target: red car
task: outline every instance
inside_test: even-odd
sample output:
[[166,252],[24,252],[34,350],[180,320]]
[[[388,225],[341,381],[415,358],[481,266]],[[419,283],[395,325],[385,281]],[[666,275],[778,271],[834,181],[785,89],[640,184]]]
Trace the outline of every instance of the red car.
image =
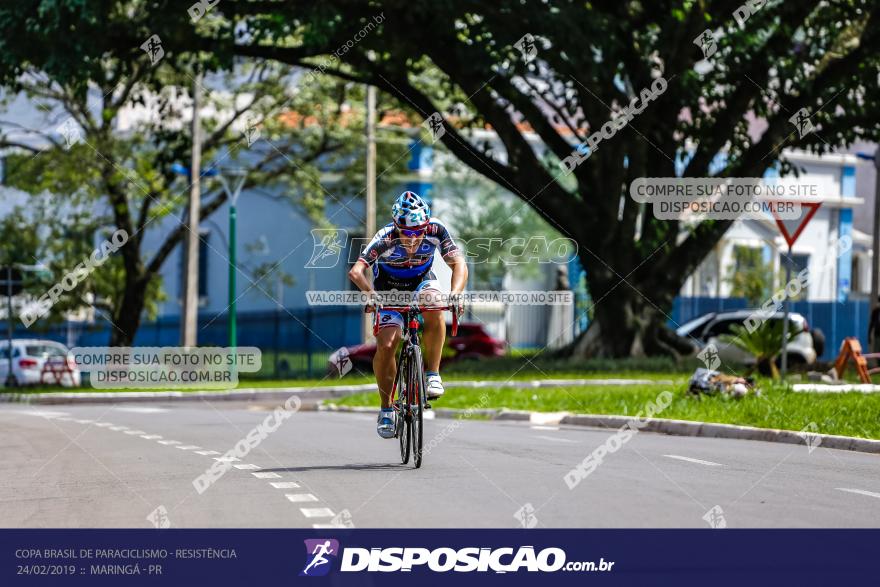
[[[445,364],[453,361],[502,356],[506,354],[507,347],[505,342],[491,336],[480,323],[459,323],[456,337],[451,335],[451,325],[447,324],[446,343],[441,364]],[[374,342],[346,347],[348,356],[352,363],[352,370],[358,370],[362,372],[372,372],[372,362],[376,349]],[[329,367],[332,371],[336,367],[330,362]]]

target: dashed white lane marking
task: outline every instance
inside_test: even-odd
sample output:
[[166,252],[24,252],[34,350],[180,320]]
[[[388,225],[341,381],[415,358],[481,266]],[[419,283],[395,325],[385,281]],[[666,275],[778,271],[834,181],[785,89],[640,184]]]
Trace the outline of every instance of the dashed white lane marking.
[[837,490],[845,492],[863,495],[880,499],[880,493],[873,492],[859,489],[843,488],[836,488]]
[[169,411],[165,408],[151,407],[115,407],[114,409],[118,411],[130,412],[135,413],[157,413]]
[[74,418],[69,417],[65,416],[60,416],[55,418],[53,418],[59,421],[74,421]]
[[[122,425],[114,425],[109,422],[97,422],[94,426],[107,427],[114,431],[123,431],[128,435],[136,435],[148,440],[158,440],[159,444],[171,446],[181,450],[192,450],[202,448],[196,445],[184,445],[181,441],[173,440],[161,440],[161,435],[146,434],[141,430],[134,430]],[[269,471],[259,471],[260,467],[249,463],[232,465],[237,469],[250,471],[255,478],[262,479],[280,479],[282,475]],[[330,508],[322,507],[314,508],[300,508],[301,513],[308,518],[334,517],[334,513]],[[313,494],[309,493],[288,493],[284,495],[291,503],[304,503],[321,501]],[[79,420],[63,416],[67,413],[59,412],[30,412],[30,414],[67,421],[72,421],[83,424],[92,424],[94,420]],[[274,489],[297,489],[301,487],[298,483],[290,481],[269,482]],[[116,408],[122,411],[148,413],[166,411],[158,408]],[[225,456],[214,457],[214,461],[225,462],[240,461],[237,457]],[[313,528],[334,528],[343,527],[337,524],[313,524]],[[211,450],[197,450],[196,454],[207,456],[221,453]],[[545,436],[538,436],[547,440],[571,443],[575,441]],[[540,426],[531,426],[536,429],[559,430],[555,427]],[[429,412],[425,414],[429,419],[435,416]]]
[[723,466],[722,464],[709,461],[682,456],[678,455],[663,455],[664,457],[683,461],[710,466]]
[[570,443],[575,443],[577,442],[569,439],[553,437],[544,435],[538,435],[535,437],[546,440],[555,442]]
[[274,472],[252,472],[252,475],[258,478],[262,479],[277,478],[281,478],[281,476]]
[[69,414],[65,412],[60,412],[37,410],[32,411],[27,411],[21,412],[28,415],[52,419]]
[[313,502],[318,501],[317,497],[309,493],[303,494],[285,494],[285,497],[292,502],[296,503],[299,502]]
[[299,483],[286,481],[287,482],[271,482],[270,485],[277,489],[293,489],[300,488]]
[[335,524],[332,523],[328,524],[314,524],[311,526],[315,529],[341,528],[346,527],[342,524]]
[[536,425],[531,425],[530,428],[536,430],[558,431],[559,427],[554,426]]
[[335,514],[331,509],[327,508],[300,508],[300,510],[306,518],[329,517],[333,517]]

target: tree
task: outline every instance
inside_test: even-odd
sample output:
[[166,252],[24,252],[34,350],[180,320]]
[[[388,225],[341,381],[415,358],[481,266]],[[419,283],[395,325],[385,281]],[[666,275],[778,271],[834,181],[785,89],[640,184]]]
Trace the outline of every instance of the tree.
[[[595,308],[595,320],[574,347],[573,353],[619,356],[675,352],[684,348],[665,324],[673,300],[686,280],[732,223],[708,220],[694,225],[659,220],[627,196],[628,185],[638,177],[761,177],[788,146],[823,153],[855,141],[879,139],[880,96],[877,91],[880,1],[870,0],[771,2],[760,7],[737,0],[607,1],[527,0],[518,3],[430,2],[258,1],[226,0],[211,9],[214,26],[192,25],[183,11],[168,2],[148,2],[137,29],[124,23],[96,48],[68,39],[43,50],[42,60],[63,72],[82,68],[82,58],[100,50],[131,51],[151,31],[162,35],[174,52],[211,50],[220,65],[229,67],[234,55],[269,59],[299,67],[317,67],[344,80],[374,84],[424,120],[460,101],[469,114],[453,124],[443,115],[441,141],[461,162],[517,195],[564,235],[577,241]],[[661,76],[667,81],[663,92],[567,175],[555,164],[626,108]],[[57,32],[68,19],[94,27],[90,19],[111,1],[52,1],[66,9],[59,14],[36,13],[34,0],[15,10]],[[493,157],[470,139],[469,130],[488,125],[497,134],[504,151]],[[789,119],[804,110],[816,131],[801,135]],[[12,31],[0,48],[16,45],[31,27]],[[540,137],[541,149],[527,139],[530,131]],[[693,40],[705,39],[706,56]],[[15,62],[15,51],[1,59]],[[782,159],[782,173],[792,167]]]
[[[163,59],[155,64],[141,51],[122,56],[103,54],[88,69],[71,74],[42,71],[29,64],[17,67],[14,78],[7,77],[7,102],[22,94],[47,114],[38,128],[26,127],[14,120],[0,120],[0,147],[17,149],[20,154],[7,157],[6,182],[32,194],[54,193],[55,229],[51,236],[66,245],[77,243],[78,258],[52,256],[56,281],[90,253],[97,228],[124,229],[129,241],[116,254],[117,260],[92,274],[64,299],[58,310],[86,305],[106,308],[112,320],[111,345],[131,345],[144,313],[160,296],[159,274],[163,264],[182,240],[187,227],[177,219],[186,205],[189,179],[175,174],[174,163],[188,162],[192,139],[186,130],[191,113],[189,96],[196,68],[207,64]],[[296,86],[288,67],[261,60],[240,60],[235,68],[205,78],[205,106],[201,114],[204,131],[203,156],[206,165],[244,167],[247,173],[243,189],[280,187],[282,193],[319,224],[325,221],[323,212],[328,199],[345,202],[341,195],[358,191],[352,182],[363,167],[363,88],[325,75],[307,86]],[[247,283],[274,300],[275,292],[265,292],[266,280],[290,281],[273,266],[260,266],[251,272],[239,269]],[[217,183],[203,177],[202,221],[226,203],[226,195]],[[172,224],[155,250],[144,249],[145,232],[162,229],[164,219]],[[383,165],[400,159],[403,146],[380,149]],[[332,170],[338,177],[329,189],[322,174]],[[1,9],[0,27],[8,23],[9,13]]]
[[[558,262],[562,258],[552,255],[559,252],[548,246],[535,245],[533,252],[527,256],[519,254],[530,240],[536,244],[540,238],[546,245],[560,239],[560,235],[531,208],[520,204],[517,198],[475,172],[450,162],[434,172],[434,187],[432,197],[437,203],[433,212],[449,222],[461,246],[465,247],[472,264],[469,275],[469,287],[474,290],[487,289],[500,289],[504,277],[510,272],[523,277],[539,277],[538,265],[533,260],[536,255],[541,263]],[[575,253],[567,247],[559,247],[569,256]]]
[[726,280],[731,285],[731,295],[735,297],[744,297],[751,305],[756,306],[760,305],[772,295],[774,276],[772,263],[765,263],[763,259],[763,251],[758,248],[743,246],[734,246],[733,250],[734,256],[734,263],[730,266]]

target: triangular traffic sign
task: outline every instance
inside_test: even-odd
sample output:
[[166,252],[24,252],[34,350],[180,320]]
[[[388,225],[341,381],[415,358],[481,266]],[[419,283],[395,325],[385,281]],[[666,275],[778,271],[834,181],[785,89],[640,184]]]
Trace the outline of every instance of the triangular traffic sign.
[[775,205],[771,209],[777,225],[790,249],[791,248],[821,205],[821,202],[800,202],[801,207],[808,209],[807,213],[800,218],[792,221],[793,226],[787,226],[785,222],[778,216]]

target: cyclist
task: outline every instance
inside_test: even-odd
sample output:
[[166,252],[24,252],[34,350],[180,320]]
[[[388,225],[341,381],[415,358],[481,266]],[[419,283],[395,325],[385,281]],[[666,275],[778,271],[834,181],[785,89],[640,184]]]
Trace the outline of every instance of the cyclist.
[[[349,277],[360,290],[370,295],[373,307],[379,312],[379,331],[377,337],[377,349],[373,362],[381,403],[376,432],[383,438],[393,438],[395,430],[394,412],[391,406],[391,395],[397,369],[395,351],[402,336],[403,318],[400,313],[381,309],[379,292],[394,290],[415,292],[422,304],[441,294],[439,283],[431,270],[435,252],[437,248],[452,272],[450,296],[455,299],[461,294],[467,282],[468,272],[465,260],[446,228],[439,220],[431,217],[429,205],[415,192],[405,190],[392,205],[392,221],[376,233],[349,272]],[[428,311],[423,314],[427,399],[437,399],[445,392],[439,372],[440,359],[445,338],[445,319],[442,311]]]

